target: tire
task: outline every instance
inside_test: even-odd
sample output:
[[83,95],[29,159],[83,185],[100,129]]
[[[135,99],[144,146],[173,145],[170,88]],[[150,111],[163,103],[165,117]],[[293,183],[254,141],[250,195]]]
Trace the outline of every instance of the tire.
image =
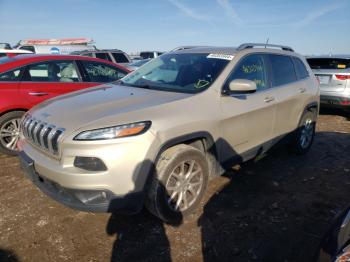
[[202,151],[188,145],[180,144],[164,151],[157,162],[153,176],[148,189],[145,205],[150,212],[164,221],[173,224],[180,224],[185,216],[193,212],[199,204],[205,192],[208,182],[209,170],[207,161]]
[[316,120],[317,114],[313,111],[306,111],[302,116],[297,129],[295,132],[294,138],[292,144],[291,143],[292,150],[296,153],[301,155],[307,153],[310,149],[312,145],[314,139],[315,133],[316,124]]
[[12,111],[1,116],[0,119],[0,152],[1,152],[8,155],[17,155],[17,153],[16,144],[19,138],[19,124],[22,117],[25,112],[21,111]]

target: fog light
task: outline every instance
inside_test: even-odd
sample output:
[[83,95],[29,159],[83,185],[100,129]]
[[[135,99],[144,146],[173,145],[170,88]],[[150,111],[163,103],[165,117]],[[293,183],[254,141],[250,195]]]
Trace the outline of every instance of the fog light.
[[77,198],[83,203],[87,205],[100,204],[104,204],[108,203],[108,198],[109,198],[108,194],[104,191],[78,191],[74,193]]
[[94,157],[83,157],[77,156],[79,157],[75,157],[74,162],[74,166],[85,170],[92,171],[106,171],[107,169],[107,168],[101,159]]

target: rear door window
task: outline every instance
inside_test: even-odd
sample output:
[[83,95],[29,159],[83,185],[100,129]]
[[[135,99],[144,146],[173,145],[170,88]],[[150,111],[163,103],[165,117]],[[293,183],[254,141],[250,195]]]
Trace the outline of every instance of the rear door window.
[[23,81],[44,82],[79,82],[79,79],[75,65],[73,61],[52,61],[48,62],[44,62],[27,66],[27,69],[23,77]]
[[113,62],[112,61],[108,53],[95,53],[96,58],[102,59],[105,60],[109,61]]
[[292,58],[294,63],[295,69],[298,79],[304,79],[308,77],[309,75],[309,74],[304,64],[299,58],[295,57]]
[[269,56],[271,64],[272,70],[273,85],[278,86],[288,84],[298,80],[297,79],[293,63],[291,57],[283,55],[279,55],[271,54]]
[[111,53],[113,56],[117,64],[118,63],[129,63],[129,59],[127,58],[125,54],[121,53]]
[[332,58],[309,58],[307,60],[309,64],[312,69],[349,69],[350,67],[350,59]]
[[120,69],[104,64],[96,62],[88,61],[81,61],[82,64],[86,72],[87,76],[87,77],[86,81],[91,82],[102,82],[102,83],[115,81],[123,77],[128,73]]
[[235,68],[233,72],[228,79],[227,84],[236,79],[243,79],[250,80],[255,82],[257,86],[257,90],[261,90],[269,88],[266,65],[264,55],[260,54],[253,54],[243,58]]

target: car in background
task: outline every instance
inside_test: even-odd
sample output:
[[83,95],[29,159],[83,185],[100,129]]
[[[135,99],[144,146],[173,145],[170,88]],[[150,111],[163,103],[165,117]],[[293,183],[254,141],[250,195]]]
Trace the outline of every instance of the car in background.
[[137,69],[143,65],[153,59],[143,59],[141,60],[137,60],[131,63],[126,66],[127,68],[133,71]]
[[113,82],[123,77],[130,72],[128,69],[122,66],[106,61],[89,57],[56,55],[21,55],[14,57],[4,57],[0,58],[0,152],[14,155],[16,152],[16,144],[18,139],[19,129],[19,123],[22,116],[26,111],[35,105],[47,99],[63,94],[81,89],[98,85],[102,83]]
[[93,40],[88,38],[68,38],[66,39],[32,39],[22,40],[17,44],[16,49],[23,50],[27,50],[37,54],[63,54],[67,55],[75,51],[90,50],[94,50],[97,48],[92,45]]
[[318,253],[316,261],[321,262],[346,262],[350,261],[350,207],[339,214],[334,220],[330,228],[323,239]]
[[8,49],[6,50],[12,49],[10,44],[8,43],[0,43],[0,49]]
[[30,51],[25,50],[9,49],[0,49],[0,57],[11,57],[23,54],[34,54]]
[[114,63],[125,65],[130,64],[131,60],[128,55],[124,52],[118,49],[107,49],[103,50],[88,50],[73,52],[72,54],[76,55],[87,56],[102,59]]
[[157,57],[163,54],[165,52],[155,51],[142,51],[141,53],[140,51],[139,57],[140,55],[141,59],[152,59]]
[[320,84],[321,98],[321,105],[329,107],[339,107],[344,108],[350,110],[350,55],[346,56],[346,55],[331,56],[308,57],[307,60],[315,75],[318,79]]

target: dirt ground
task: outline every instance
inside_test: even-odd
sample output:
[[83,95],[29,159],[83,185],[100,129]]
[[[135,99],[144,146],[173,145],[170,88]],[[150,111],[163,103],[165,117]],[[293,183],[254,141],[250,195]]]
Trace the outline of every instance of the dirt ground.
[[335,214],[350,204],[350,116],[334,110],[329,110],[320,115],[314,144],[310,152],[304,156],[297,156],[282,148],[275,150],[259,161],[245,165],[211,182],[205,199],[198,211],[177,227],[164,224],[144,210],[138,215],[130,216],[84,213],[67,208],[50,199],[37,190],[21,173],[18,160],[14,157],[0,156],[0,261],[201,261],[310,261],[324,232],[327,228]]

